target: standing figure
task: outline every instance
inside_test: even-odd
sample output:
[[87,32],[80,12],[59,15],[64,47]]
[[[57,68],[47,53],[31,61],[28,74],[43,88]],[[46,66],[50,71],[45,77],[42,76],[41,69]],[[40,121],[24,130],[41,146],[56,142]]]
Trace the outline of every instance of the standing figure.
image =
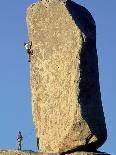
[[37,146],[38,150],[40,150],[39,147],[39,138],[37,138]]
[[31,49],[32,45],[32,42],[28,41],[27,43],[24,43],[24,46],[27,51],[28,55],[29,55],[29,59],[28,62],[32,61],[31,60],[31,55],[33,55],[33,50]]
[[18,150],[21,150],[22,146],[22,142],[23,138],[21,132],[22,131],[19,131],[17,140],[18,144]]

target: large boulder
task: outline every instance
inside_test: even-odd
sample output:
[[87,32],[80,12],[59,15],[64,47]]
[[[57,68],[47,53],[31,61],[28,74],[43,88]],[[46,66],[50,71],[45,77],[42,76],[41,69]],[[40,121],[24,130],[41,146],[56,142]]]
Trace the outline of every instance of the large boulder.
[[102,104],[99,84],[98,61],[96,46],[96,28],[95,23],[90,13],[83,7],[71,1],[53,0],[44,0],[30,6],[27,11],[27,20],[29,39],[32,43],[33,55],[31,56],[30,71],[32,102],[32,110],[37,136],[40,140],[40,148],[42,152],[50,153],[65,152],[72,150],[94,150],[101,146],[106,139],[107,135]]

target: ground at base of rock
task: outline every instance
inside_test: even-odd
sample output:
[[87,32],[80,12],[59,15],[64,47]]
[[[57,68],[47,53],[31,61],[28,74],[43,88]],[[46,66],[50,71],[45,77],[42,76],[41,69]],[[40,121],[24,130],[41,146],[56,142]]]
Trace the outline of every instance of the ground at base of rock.
[[81,152],[83,151],[79,152],[76,152],[68,154],[53,153],[48,153],[36,152],[29,150],[22,151],[14,150],[0,150],[0,155],[111,155],[107,153],[98,152],[94,153],[96,152]]

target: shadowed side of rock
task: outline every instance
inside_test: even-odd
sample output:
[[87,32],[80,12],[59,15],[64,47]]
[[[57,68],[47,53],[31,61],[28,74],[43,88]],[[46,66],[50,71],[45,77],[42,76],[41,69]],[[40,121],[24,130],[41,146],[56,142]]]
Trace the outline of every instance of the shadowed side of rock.
[[72,1],[67,1],[66,6],[72,18],[75,22],[78,28],[79,27],[81,31],[84,36],[83,40],[84,38],[83,44],[80,55],[80,81],[79,86],[80,90],[78,98],[81,108],[81,113],[82,117],[87,123],[93,135],[97,137],[99,137],[95,143],[89,143],[93,137],[90,135],[87,140],[88,142],[90,145],[85,146],[85,150],[93,150],[94,152],[94,147],[95,145],[97,149],[98,148],[106,141],[107,137],[107,132],[104,115],[101,98],[100,88],[99,79],[98,60],[96,45],[96,25],[94,20],[92,16],[88,10],[82,6],[79,5]]

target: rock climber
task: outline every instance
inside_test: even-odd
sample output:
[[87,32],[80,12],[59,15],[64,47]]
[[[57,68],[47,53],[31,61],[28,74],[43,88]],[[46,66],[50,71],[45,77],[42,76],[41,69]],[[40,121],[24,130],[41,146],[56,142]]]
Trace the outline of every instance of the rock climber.
[[33,55],[33,51],[31,47],[32,47],[32,42],[28,41],[26,44],[24,41],[24,46],[27,51],[28,55],[29,55],[29,59],[28,62],[32,61],[31,60],[31,55]]
[[21,132],[22,131],[19,131],[17,140],[18,144],[18,150],[21,150],[22,148],[22,142],[23,138]]

